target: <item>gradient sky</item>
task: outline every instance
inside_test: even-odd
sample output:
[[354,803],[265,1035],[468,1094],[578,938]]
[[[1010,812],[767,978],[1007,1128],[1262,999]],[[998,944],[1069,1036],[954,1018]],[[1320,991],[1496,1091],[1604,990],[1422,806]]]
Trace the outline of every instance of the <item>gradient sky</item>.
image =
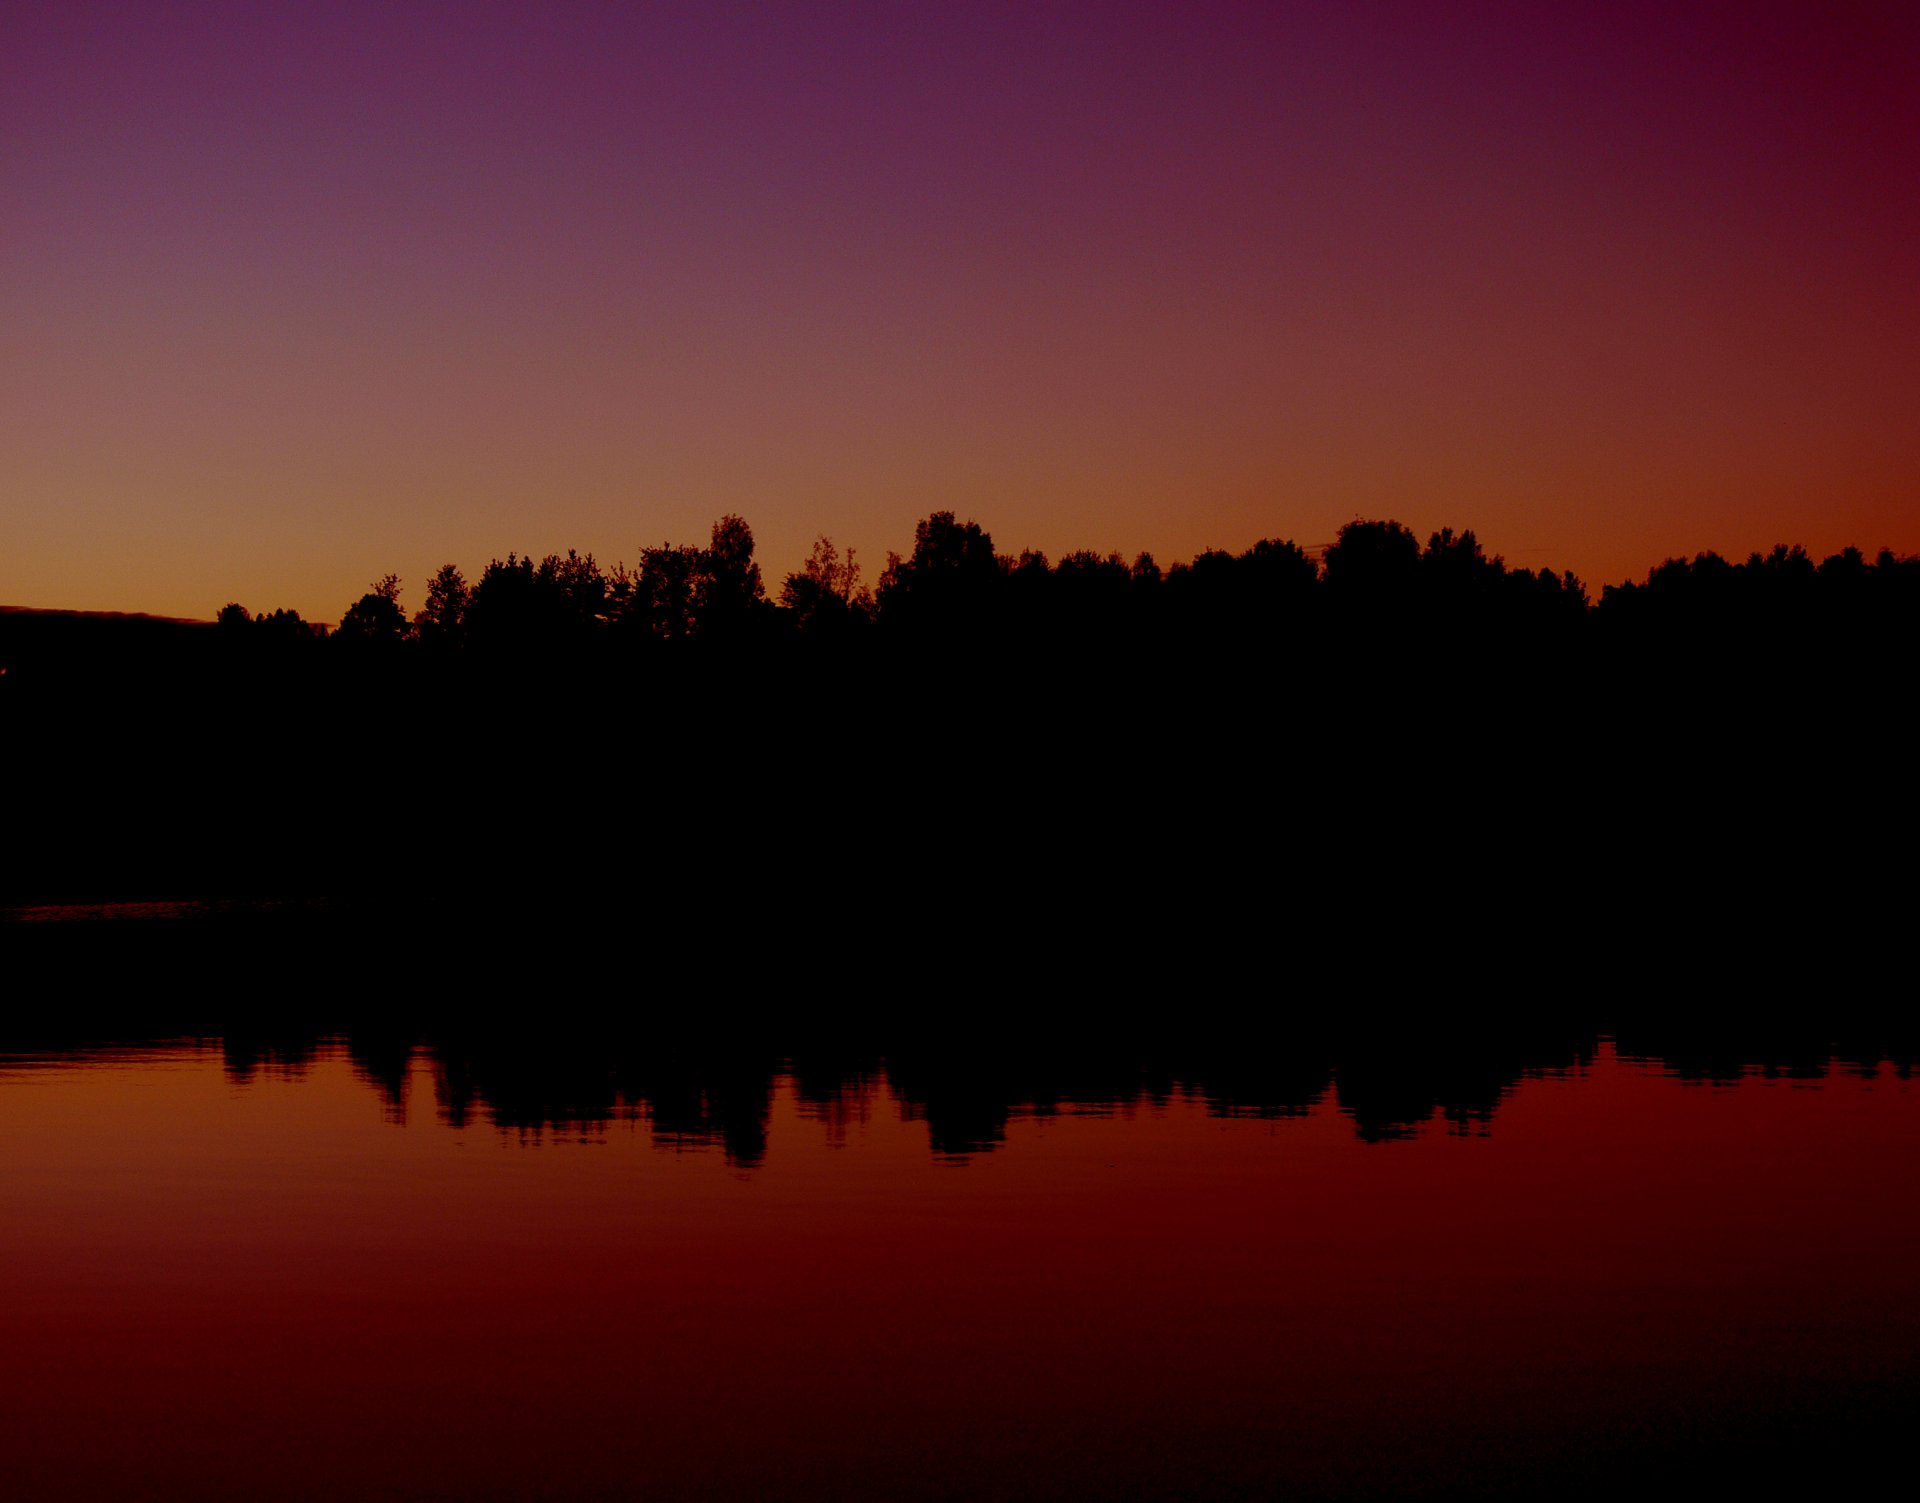
[[746,516],[773,584],[823,531],[858,548],[871,578],[931,509],[978,517],[1002,548],[1151,550],[1165,562],[1274,535],[1320,544],[1356,514],[1471,527],[1511,561],[1618,581],[1670,554],[1795,542],[1920,550],[1920,7],[1907,0],[1177,4],[287,4],[0,2],[0,603],[210,616],[227,599],[332,620],[378,574],[399,572],[411,608],[436,564],[577,547],[610,562],[650,543],[700,541],[720,513]]

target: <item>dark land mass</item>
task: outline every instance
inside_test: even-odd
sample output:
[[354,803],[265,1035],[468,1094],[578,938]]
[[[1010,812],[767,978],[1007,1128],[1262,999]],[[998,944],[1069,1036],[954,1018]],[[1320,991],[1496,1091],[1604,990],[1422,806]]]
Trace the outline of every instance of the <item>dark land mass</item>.
[[[1467,534],[1418,540],[1394,523],[1353,523],[1321,560],[1279,541],[1161,571],[1150,559],[997,555],[979,527],[936,514],[870,593],[827,546],[768,600],[744,522],[724,518],[707,548],[648,549],[636,570],[580,558],[495,561],[473,585],[444,568],[412,621],[385,580],[324,634],[287,612],[222,611],[219,625],[0,614],[0,712],[9,799],[0,942],[20,966],[136,975],[174,949],[236,985],[367,986],[409,996],[496,984],[572,996],[635,983],[769,994],[1191,990],[1340,983],[1360,995],[1444,978],[1489,992],[1876,985],[1907,976],[1916,847],[1910,773],[1920,621],[1920,560],[1855,553],[1674,561],[1594,602],[1572,577],[1508,569]],[[29,907],[150,901],[251,902],[219,924],[129,922],[118,908],[62,923],[20,922]],[[311,963],[292,973],[283,942],[297,932]]]

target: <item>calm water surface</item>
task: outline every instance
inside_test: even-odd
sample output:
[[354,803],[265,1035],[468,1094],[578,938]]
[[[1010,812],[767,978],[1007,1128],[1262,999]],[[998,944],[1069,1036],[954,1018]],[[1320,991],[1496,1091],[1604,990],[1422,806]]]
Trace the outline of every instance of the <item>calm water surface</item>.
[[292,1049],[192,1040],[112,1048],[15,1051],[0,1063],[0,1492],[34,1498],[1307,1497],[1608,1490],[1658,1476],[1844,1479],[1876,1454],[1895,1455],[1920,1389],[1920,1087],[1890,1061],[1685,1072],[1606,1041],[1463,1088],[1464,1106],[1391,1082],[1369,1099],[1364,1072],[1276,1061],[1264,1091],[1160,1073],[1096,1091],[872,1058],[812,1071],[802,1060],[694,1070],[475,1057],[398,1042],[325,1039]]

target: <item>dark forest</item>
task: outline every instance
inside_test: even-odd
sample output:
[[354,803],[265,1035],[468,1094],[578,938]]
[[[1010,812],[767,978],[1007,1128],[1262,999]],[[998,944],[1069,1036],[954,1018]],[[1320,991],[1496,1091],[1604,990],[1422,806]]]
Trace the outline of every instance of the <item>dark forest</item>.
[[1591,596],[1573,576],[1510,567],[1465,530],[1419,539],[1397,522],[1354,521],[1320,557],[1283,540],[1161,568],[1149,557],[1001,555],[980,525],[937,512],[874,581],[823,537],[803,568],[768,590],[745,521],[723,517],[706,545],[646,548],[635,567],[576,555],[492,560],[473,581],[444,566],[411,616],[391,576],[351,603],[334,629],[229,603],[213,625],[0,615],[0,697],[18,801],[0,898],[12,906],[153,899],[335,901],[460,931],[438,948],[476,971],[540,972],[539,956],[500,953],[500,915],[539,913],[577,936],[605,933],[610,912],[692,974],[723,953],[738,980],[806,973],[956,985],[1032,965],[1037,977],[1205,980],[1249,964],[1396,977],[1498,955],[1507,981],[1535,965],[1685,983],[1671,956],[1742,955],[1769,975],[1783,946],[1811,975],[1889,955],[1913,894],[1904,812],[1920,622],[1920,559],[1850,550],[1820,561],[1786,546],[1733,563],[1708,553]]

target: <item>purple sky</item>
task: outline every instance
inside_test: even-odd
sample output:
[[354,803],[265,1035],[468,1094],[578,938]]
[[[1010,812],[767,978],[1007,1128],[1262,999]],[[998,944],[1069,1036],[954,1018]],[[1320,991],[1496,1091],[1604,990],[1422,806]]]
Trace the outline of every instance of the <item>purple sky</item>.
[[437,564],[578,547],[610,561],[662,540],[698,541],[723,511],[747,516],[774,582],[826,531],[877,569],[931,509],[976,516],[1005,548],[1153,550],[1164,562],[1273,535],[1319,544],[1356,514],[1471,527],[1515,562],[1573,568],[1597,586],[1695,548],[1920,546],[1920,14],[1912,3],[1135,5],[11,4],[0,7],[0,603],[210,614],[229,598],[331,620],[376,575],[399,571],[411,606]]

